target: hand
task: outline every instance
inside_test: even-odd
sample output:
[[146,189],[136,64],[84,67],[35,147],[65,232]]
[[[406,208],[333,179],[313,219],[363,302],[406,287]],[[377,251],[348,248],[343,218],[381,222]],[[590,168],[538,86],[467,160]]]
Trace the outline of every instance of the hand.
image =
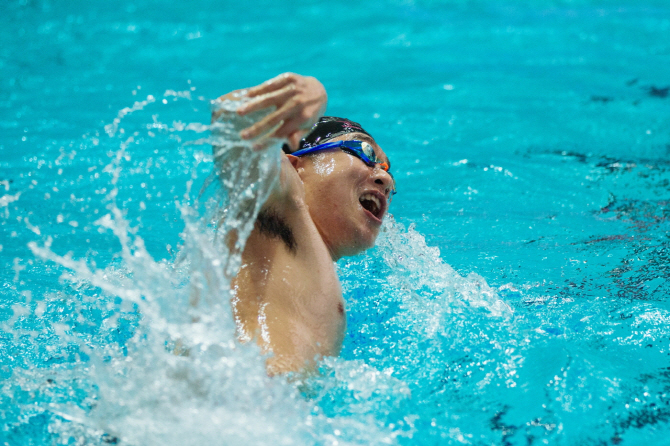
[[257,86],[250,88],[247,92],[247,97],[253,99],[239,108],[237,112],[240,116],[275,105],[277,109],[260,121],[241,132],[242,139],[252,139],[269,131],[275,126],[279,125],[273,136],[287,139],[294,150],[302,136],[315,124],[325,111],[327,102],[327,95],[324,87],[315,77],[307,77],[292,73],[284,73]]

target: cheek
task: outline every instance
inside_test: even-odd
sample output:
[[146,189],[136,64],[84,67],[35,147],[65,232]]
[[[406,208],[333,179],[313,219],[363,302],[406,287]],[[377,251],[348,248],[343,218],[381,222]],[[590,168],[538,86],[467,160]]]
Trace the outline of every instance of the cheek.
[[316,174],[322,177],[326,177],[332,175],[335,170],[335,161],[331,157],[330,159],[322,155],[323,156],[316,155],[314,161],[314,169]]
[[361,169],[355,164],[351,158],[345,155],[337,159],[330,157],[325,157],[315,158],[313,166],[315,178],[315,188],[319,189],[321,194],[327,194],[331,199],[338,199],[349,198],[352,192],[361,179]]

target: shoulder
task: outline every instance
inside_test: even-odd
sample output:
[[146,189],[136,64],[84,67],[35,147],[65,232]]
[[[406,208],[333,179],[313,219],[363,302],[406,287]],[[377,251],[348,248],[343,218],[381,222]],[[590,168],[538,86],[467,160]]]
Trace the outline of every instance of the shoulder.
[[290,160],[291,155],[282,154],[281,163],[280,184],[280,188],[284,190],[286,197],[293,201],[299,201],[303,199],[305,194],[303,182],[298,173],[295,166]]
[[282,153],[280,174],[277,185],[264,204],[263,209],[272,208],[274,214],[290,218],[290,215],[298,212],[304,205],[305,191],[304,186],[299,174],[287,155]]
[[265,202],[257,217],[256,224],[256,230],[262,235],[282,242],[291,254],[295,255],[303,243],[298,243],[298,239],[303,238],[296,231],[300,232],[305,225],[305,219],[310,218],[303,201],[305,193],[303,183],[294,166],[286,155],[282,153],[281,164],[281,170],[278,185]]

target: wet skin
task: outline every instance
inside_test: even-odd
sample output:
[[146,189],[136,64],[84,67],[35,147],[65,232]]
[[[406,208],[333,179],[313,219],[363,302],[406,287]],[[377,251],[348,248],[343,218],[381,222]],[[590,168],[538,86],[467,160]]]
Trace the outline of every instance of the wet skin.
[[[257,342],[265,352],[272,353],[267,362],[268,373],[272,374],[311,369],[320,357],[339,355],[346,327],[344,302],[334,263],[341,257],[356,254],[373,246],[386,211],[392,181],[390,175],[378,167],[370,167],[357,158],[336,148],[302,157],[283,155],[280,183],[263,207],[280,218],[291,231],[296,242],[293,249],[281,238],[260,230],[258,224],[248,239],[242,258],[242,268],[233,282],[233,309],[240,340]],[[332,140],[358,139],[371,142],[378,156],[388,163],[386,156],[379,146],[365,135],[353,133]],[[372,195],[380,207],[369,206]]]

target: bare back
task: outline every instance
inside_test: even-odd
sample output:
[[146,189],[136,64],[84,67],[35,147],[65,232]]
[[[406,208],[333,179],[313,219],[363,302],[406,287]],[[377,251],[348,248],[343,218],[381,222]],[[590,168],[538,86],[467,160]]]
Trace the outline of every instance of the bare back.
[[332,258],[310,215],[304,200],[304,190],[300,179],[288,160],[284,156],[279,191],[274,194],[265,205],[247,242],[242,257],[242,268],[233,282],[234,297],[232,303],[240,340],[255,340],[263,350],[274,354],[268,361],[268,372],[275,373],[303,370],[313,365],[315,359],[339,354],[346,326],[342,293]]

